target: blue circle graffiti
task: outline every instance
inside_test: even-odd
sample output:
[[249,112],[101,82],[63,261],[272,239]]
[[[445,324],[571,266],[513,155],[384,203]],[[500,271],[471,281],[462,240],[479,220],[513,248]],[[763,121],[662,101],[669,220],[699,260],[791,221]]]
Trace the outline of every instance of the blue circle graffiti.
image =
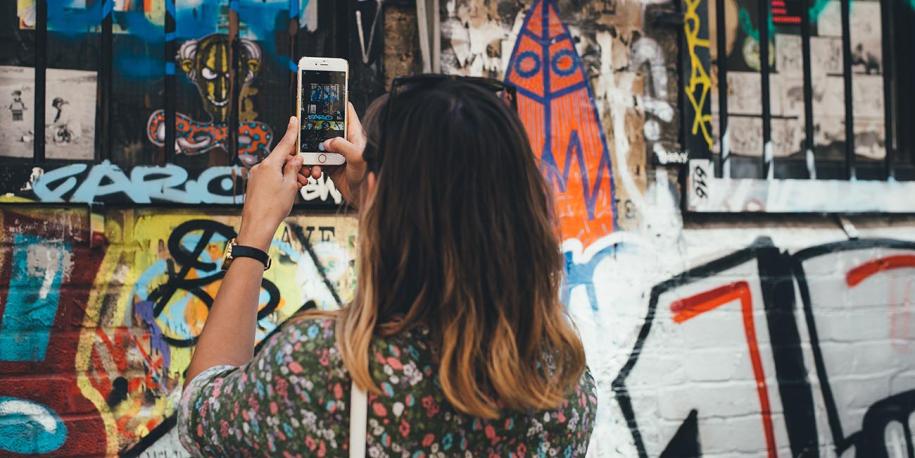
[[564,49],[556,53],[551,60],[551,67],[554,72],[561,76],[566,76],[570,75],[576,71],[578,64],[573,51],[568,49]]
[[[520,54],[516,60],[515,67],[519,75],[525,78],[531,77],[540,71],[541,65],[540,57],[532,51],[527,51]],[[529,69],[524,68],[529,66]]]
[[0,450],[23,454],[43,454],[52,452],[58,449],[65,443],[67,436],[67,429],[60,417],[53,410],[42,404],[20,398],[0,396],[0,416],[3,420],[0,425]]

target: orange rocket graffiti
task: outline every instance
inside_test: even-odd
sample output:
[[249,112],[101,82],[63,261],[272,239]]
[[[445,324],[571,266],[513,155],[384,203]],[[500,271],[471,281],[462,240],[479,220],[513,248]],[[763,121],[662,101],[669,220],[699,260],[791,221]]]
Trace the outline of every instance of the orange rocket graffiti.
[[528,133],[534,152],[540,160],[541,169],[553,189],[557,215],[560,219],[560,232],[563,240],[578,239],[584,248],[614,230],[615,205],[613,191],[613,179],[609,151],[589,84],[569,31],[559,18],[555,0],[537,0],[530,8],[516,42],[506,74],[506,80],[517,87],[519,113]]

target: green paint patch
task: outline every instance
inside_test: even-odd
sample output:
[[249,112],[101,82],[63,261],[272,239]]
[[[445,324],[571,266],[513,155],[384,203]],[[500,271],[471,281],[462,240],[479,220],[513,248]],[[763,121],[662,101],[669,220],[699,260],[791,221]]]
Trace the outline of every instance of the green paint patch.
[[[811,24],[816,24],[819,17],[825,9],[831,0],[816,0],[814,4],[810,7],[808,13]],[[914,5],[915,5],[915,0],[908,0]]]
[[[741,28],[749,37],[758,42],[760,39],[760,33],[758,28],[754,25],[749,12],[742,5],[739,9],[739,23]],[[775,27],[771,14],[767,18],[770,39],[768,40],[772,43]]]

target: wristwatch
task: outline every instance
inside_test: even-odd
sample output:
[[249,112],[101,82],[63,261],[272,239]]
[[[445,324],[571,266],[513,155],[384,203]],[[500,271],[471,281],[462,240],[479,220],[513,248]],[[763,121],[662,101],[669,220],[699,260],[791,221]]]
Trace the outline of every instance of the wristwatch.
[[264,270],[270,269],[271,263],[271,259],[267,253],[257,248],[248,246],[238,245],[235,238],[232,238],[226,246],[223,256],[222,270],[227,270],[235,258],[244,257],[252,258],[258,260],[265,266]]

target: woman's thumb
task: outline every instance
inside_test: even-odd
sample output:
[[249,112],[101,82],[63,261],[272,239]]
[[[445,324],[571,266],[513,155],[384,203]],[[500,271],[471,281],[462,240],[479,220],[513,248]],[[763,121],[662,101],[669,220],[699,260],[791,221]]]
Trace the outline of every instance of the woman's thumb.
[[326,151],[340,154],[344,156],[346,162],[351,163],[357,160],[359,154],[359,150],[355,145],[344,138],[340,137],[336,137],[327,140],[323,143]]

